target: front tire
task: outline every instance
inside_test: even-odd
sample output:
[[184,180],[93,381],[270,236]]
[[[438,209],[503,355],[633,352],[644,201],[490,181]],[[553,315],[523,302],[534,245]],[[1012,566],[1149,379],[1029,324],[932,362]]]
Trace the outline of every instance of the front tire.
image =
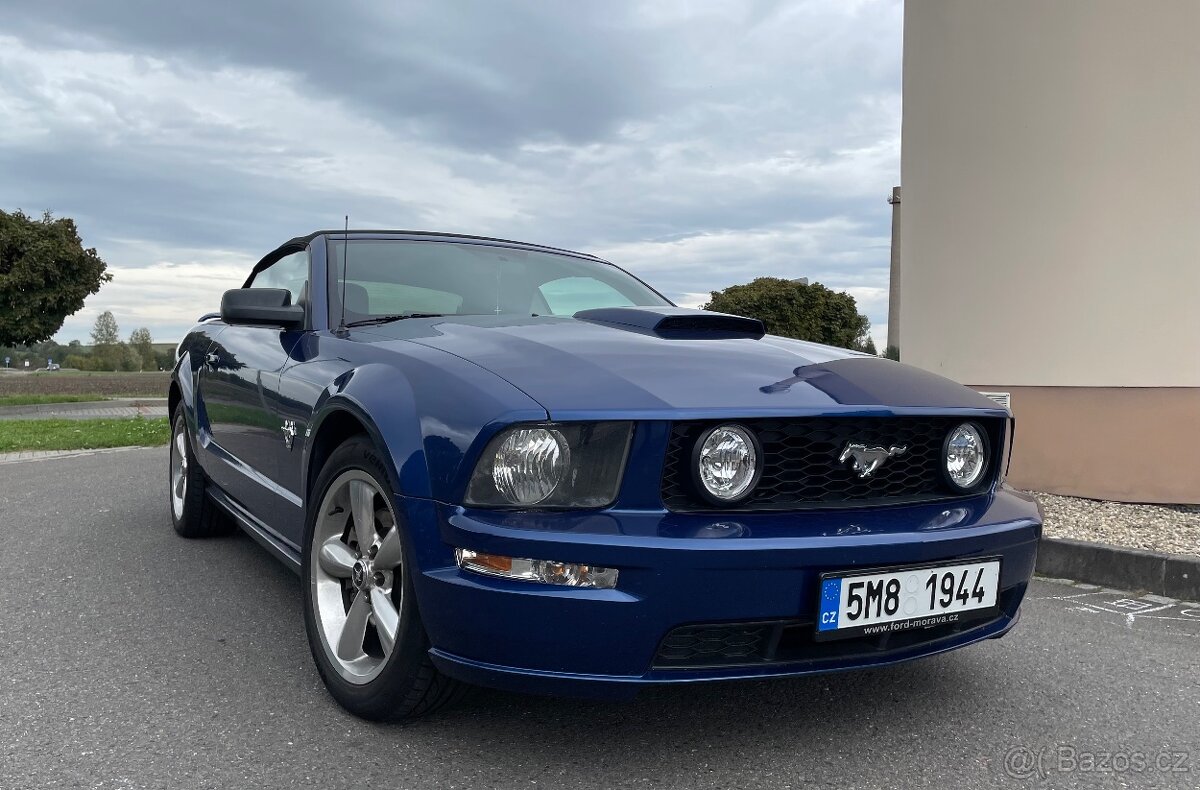
[[372,443],[364,437],[354,437],[334,451],[318,477],[306,521],[302,575],[305,584],[304,611],[308,639],[317,669],[334,699],[354,715],[373,720],[412,718],[428,714],[461,696],[464,686],[438,672],[428,657],[429,644],[417,607],[412,577],[416,570],[405,543],[387,473]]
[[178,534],[186,538],[203,538],[226,534],[232,530],[232,523],[206,495],[207,480],[193,454],[182,402],[176,406],[172,419],[172,434],[169,449],[169,497],[173,527]]

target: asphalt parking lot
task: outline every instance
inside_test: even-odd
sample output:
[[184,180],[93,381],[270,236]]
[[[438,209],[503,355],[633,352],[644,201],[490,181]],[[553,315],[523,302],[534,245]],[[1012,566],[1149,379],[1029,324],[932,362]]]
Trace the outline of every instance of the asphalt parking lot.
[[1038,581],[1017,630],[1005,639],[894,668],[795,680],[660,690],[620,704],[526,697],[481,690],[456,708],[416,724],[380,726],[345,715],[327,696],[312,666],[302,628],[298,579],[243,535],[200,543],[181,540],[170,529],[165,491],[166,450],[160,449],[0,465],[0,788],[285,787],[681,787],[1200,787],[1200,610],[1183,604]]

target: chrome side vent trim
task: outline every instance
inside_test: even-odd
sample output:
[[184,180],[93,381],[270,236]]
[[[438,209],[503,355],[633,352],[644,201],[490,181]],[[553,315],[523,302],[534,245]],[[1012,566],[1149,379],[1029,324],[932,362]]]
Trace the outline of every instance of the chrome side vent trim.
[[982,391],[979,393],[990,399],[1003,408],[1011,410],[1011,394],[1008,392],[990,392]]

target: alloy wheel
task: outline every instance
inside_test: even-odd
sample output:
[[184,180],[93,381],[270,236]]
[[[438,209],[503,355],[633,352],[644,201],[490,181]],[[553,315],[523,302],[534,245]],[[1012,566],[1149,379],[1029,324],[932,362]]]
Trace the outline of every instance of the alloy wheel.
[[392,504],[370,475],[357,469],[340,474],[329,487],[318,510],[311,547],[310,586],[318,627],[325,651],[341,677],[349,683],[364,684],[376,678],[394,651],[399,626],[403,589],[402,578],[403,550]]
[[173,513],[177,520],[183,517],[185,500],[187,492],[188,464],[186,431],[184,420],[178,419],[176,423],[170,454],[170,471],[171,501]]

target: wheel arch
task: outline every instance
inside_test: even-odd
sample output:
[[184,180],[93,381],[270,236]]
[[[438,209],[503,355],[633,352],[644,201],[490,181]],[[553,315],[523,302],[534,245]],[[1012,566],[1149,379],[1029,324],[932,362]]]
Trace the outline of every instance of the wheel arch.
[[176,381],[172,379],[169,389],[167,409],[168,417],[173,418],[176,408],[182,399],[182,393],[181,389]]
[[168,419],[173,420],[176,407],[182,404],[185,420],[191,439],[195,436],[199,427],[196,412],[195,380],[191,366],[191,359],[189,351],[184,351],[176,362],[176,366],[171,377],[168,393]]
[[400,449],[387,441],[383,432],[364,407],[353,399],[343,396],[334,396],[323,405],[311,424],[311,436],[307,437],[304,464],[304,501],[309,502],[315,493],[313,489],[322,469],[329,458],[337,448],[355,436],[365,436],[377,449],[388,475],[393,492],[398,493],[424,495],[411,489],[415,480],[402,481],[396,454]]

